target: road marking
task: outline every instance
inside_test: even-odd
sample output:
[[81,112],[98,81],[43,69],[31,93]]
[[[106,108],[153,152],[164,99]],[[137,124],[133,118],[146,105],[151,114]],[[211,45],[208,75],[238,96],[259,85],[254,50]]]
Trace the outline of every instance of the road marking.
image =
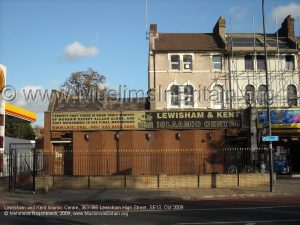
[[227,222],[223,221],[208,222],[190,223],[177,223],[177,225],[197,225],[214,224],[246,224],[251,225],[249,224],[263,223],[267,223],[284,222],[300,222],[300,219],[296,219],[292,220],[269,220],[251,221],[225,221]]

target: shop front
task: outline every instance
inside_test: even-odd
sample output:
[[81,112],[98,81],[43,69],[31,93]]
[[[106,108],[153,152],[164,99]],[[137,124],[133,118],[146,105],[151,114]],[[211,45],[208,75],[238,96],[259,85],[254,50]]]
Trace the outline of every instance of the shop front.
[[[277,174],[296,174],[300,173],[300,113],[300,108],[275,108],[271,110],[272,135],[275,135],[279,137],[279,141],[273,142],[272,143],[274,155],[274,169]],[[257,119],[258,127],[258,141],[260,145],[266,145],[267,143],[262,141],[262,136],[266,135],[267,113],[265,109],[259,109]]]

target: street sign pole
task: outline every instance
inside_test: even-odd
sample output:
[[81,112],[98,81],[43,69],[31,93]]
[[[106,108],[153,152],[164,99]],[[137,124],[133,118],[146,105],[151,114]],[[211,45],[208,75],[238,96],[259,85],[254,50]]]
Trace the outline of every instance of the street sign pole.
[[[270,109],[271,99],[272,101],[270,94],[269,78],[268,71],[268,66],[267,61],[268,63],[267,56],[266,38],[265,23],[264,3],[264,0],[262,0],[262,13],[263,23],[264,43],[265,63],[265,69],[266,77],[265,75],[266,80],[267,94],[267,110],[268,130],[268,134],[270,137],[272,133],[271,128],[271,116]],[[270,192],[274,192],[273,181],[273,158],[272,141],[269,141],[269,172],[270,182],[269,180],[270,186]]]

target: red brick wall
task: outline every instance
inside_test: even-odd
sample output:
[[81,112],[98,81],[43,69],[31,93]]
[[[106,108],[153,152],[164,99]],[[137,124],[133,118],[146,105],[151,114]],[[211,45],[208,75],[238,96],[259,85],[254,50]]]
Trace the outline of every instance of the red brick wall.
[[51,124],[50,117],[51,117],[49,112],[45,112],[44,115],[44,149],[47,151],[52,151],[51,137],[50,132],[51,134]]

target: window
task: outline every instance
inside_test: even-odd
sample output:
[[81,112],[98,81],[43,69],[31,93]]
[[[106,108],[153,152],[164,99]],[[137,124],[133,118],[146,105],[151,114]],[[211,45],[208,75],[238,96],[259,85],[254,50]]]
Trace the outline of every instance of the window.
[[253,58],[252,55],[246,55],[245,58],[245,70],[254,70]]
[[186,108],[191,108],[198,104],[195,101],[195,90],[192,84],[188,84],[180,85],[172,83],[169,87],[168,91],[167,92],[167,107],[175,108],[179,107]]
[[224,93],[223,88],[222,86],[217,84],[217,85],[214,86],[212,92],[210,96],[212,103],[212,107],[215,109],[223,109],[224,107]]
[[297,106],[297,89],[295,85],[290,84],[290,85],[287,86],[287,99],[288,105],[289,107],[293,106]]
[[295,58],[291,55],[287,55],[286,57],[285,55],[286,70],[295,70],[294,59]]
[[258,55],[257,58],[257,70],[265,70],[266,69],[265,60],[265,56],[263,55]]
[[194,90],[194,88],[190,85],[186,85],[184,88],[184,92],[185,106],[193,106],[194,100],[193,96]]
[[178,55],[171,55],[171,70],[180,70],[180,56]]
[[183,69],[186,70],[192,70],[192,56],[190,55],[184,55],[183,58]]
[[177,85],[172,85],[170,89],[171,93],[171,105],[174,106],[179,106],[179,86]]
[[267,98],[268,100],[267,91],[267,86],[265,85],[260,85],[258,89],[258,103],[260,106],[264,106],[267,105]]
[[222,69],[222,56],[220,55],[214,55],[212,56],[213,64],[213,69],[220,70]]
[[250,104],[254,103],[255,97],[255,89],[253,85],[247,85],[245,88],[245,98],[246,104]]

